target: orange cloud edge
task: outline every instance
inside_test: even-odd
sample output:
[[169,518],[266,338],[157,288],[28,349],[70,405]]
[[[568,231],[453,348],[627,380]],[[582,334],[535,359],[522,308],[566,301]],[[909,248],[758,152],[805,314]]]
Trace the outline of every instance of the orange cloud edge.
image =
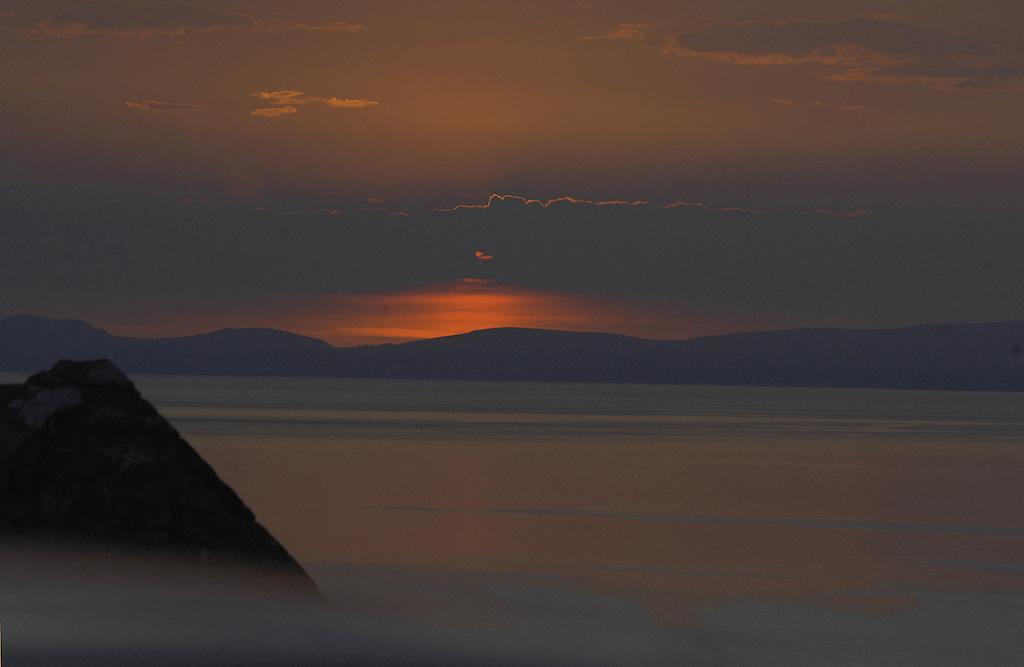
[[[426,214],[450,214],[466,211],[491,209],[503,204],[516,204],[527,207],[551,208],[559,205],[605,207],[642,208],[662,210],[697,209],[710,213],[723,214],[734,213],[754,215],[783,214],[803,216],[820,216],[841,219],[859,218],[872,214],[871,209],[863,208],[844,210],[820,208],[797,210],[779,208],[717,207],[700,202],[677,200],[666,203],[660,203],[644,199],[629,200],[625,199],[587,199],[568,195],[545,199],[531,198],[524,195],[492,193],[483,202],[465,202],[423,211],[391,210],[381,206],[359,208],[360,213],[377,213],[404,217]],[[342,215],[346,212],[339,208],[323,208],[307,210],[281,210],[257,206],[250,211],[273,215]]]

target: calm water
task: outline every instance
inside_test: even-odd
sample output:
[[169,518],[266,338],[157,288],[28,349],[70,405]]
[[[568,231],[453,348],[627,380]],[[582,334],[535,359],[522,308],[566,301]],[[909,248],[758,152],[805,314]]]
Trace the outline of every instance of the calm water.
[[850,390],[142,376],[136,384],[251,506],[259,518],[310,570],[330,597],[351,609],[394,615],[427,626],[458,627],[482,636],[529,637],[544,631],[571,642],[609,641],[607,649],[669,662],[682,654],[698,663],[751,664],[1014,664],[1024,646],[1024,394]]

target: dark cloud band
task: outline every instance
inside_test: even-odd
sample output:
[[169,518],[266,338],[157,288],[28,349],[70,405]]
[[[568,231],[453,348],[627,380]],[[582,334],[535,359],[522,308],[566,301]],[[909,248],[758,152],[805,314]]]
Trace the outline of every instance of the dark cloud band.
[[794,21],[750,22],[673,35],[666,40],[665,53],[749,66],[817,65],[833,70],[825,77],[833,80],[926,85],[939,90],[1015,89],[1024,86],[1024,44],[1006,40],[981,40],[960,38],[902,23],[864,19],[828,22]]
[[99,4],[57,12],[38,24],[30,33],[39,37],[119,36],[142,37],[223,31],[284,32],[361,32],[367,28],[357,24],[341,21],[319,24],[310,24],[289,20],[258,18],[246,14],[208,9],[203,7],[169,4],[136,5],[118,4]]

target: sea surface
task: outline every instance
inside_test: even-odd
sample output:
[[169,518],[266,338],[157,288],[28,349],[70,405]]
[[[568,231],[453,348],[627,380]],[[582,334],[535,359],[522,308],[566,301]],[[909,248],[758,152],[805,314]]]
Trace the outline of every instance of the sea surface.
[[509,647],[531,644],[618,664],[1017,664],[1024,653],[1024,394],[821,389],[168,376],[138,376],[137,386],[235,489],[267,528],[304,564],[330,599],[352,613]]

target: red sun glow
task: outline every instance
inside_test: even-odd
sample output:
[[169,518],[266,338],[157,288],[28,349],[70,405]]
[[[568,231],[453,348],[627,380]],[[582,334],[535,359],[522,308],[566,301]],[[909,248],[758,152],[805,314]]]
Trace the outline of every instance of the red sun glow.
[[318,299],[295,315],[295,324],[290,328],[341,345],[414,340],[460,334],[481,329],[511,327],[618,333],[654,338],[681,338],[711,332],[727,331],[732,327],[703,318],[677,314],[666,314],[663,309],[602,299],[564,292],[553,292],[501,284],[488,279],[466,278],[461,281],[402,292],[332,295]]
[[628,302],[566,292],[547,291],[506,284],[483,278],[465,278],[459,281],[398,292],[337,294],[314,297],[295,297],[277,302],[268,309],[198,313],[187,319],[179,319],[171,332],[165,324],[112,322],[113,329],[123,335],[147,336],[192,334],[232,326],[271,327],[322,339],[332,344],[342,346],[406,341],[455,335],[483,329],[508,327],[615,333],[655,339],[677,339],[739,330],[743,325],[734,319],[724,319],[656,304]]

